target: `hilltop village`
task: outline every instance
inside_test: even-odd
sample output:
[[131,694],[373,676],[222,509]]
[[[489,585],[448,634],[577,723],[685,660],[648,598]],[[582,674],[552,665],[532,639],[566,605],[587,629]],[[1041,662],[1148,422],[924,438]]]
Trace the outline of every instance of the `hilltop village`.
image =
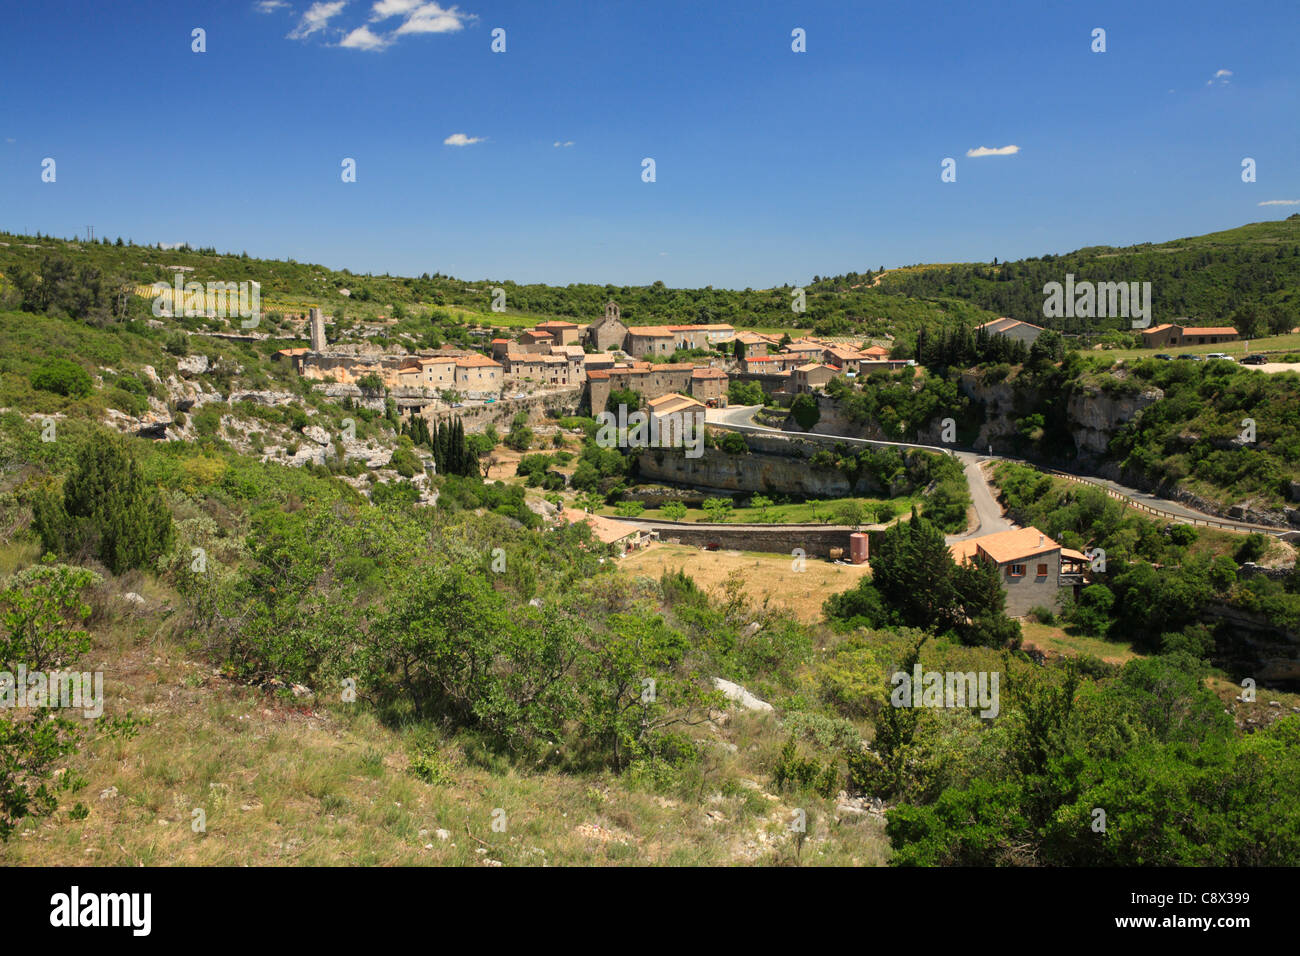
[[311,346],[281,349],[277,354],[306,379],[354,387],[362,392],[387,389],[405,413],[420,414],[468,405],[580,390],[582,407],[594,414],[604,411],[612,394],[635,390],[646,402],[676,394],[703,408],[726,407],[730,380],[755,380],[770,396],[792,395],[821,389],[837,375],[855,376],[875,369],[893,369],[909,362],[889,359],[888,349],[879,345],[858,348],[841,341],[780,337],[736,329],[728,323],[631,327],[622,321],[619,305],[610,301],[602,317],[585,326],[565,321],[543,321],[511,338],[494,337],[483,352],[462,348],[410,351],[332,344],[327,339],[327,319],[317,307],[311,310],[308,322]]

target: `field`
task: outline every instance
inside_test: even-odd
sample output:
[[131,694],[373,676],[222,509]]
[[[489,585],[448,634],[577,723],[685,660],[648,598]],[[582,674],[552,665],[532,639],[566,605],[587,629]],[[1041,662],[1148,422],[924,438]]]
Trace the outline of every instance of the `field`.
[[[817,500],[769,506],[765,508],[751,507],[732,508],[725,521],[732,524],[749,524],[848,523],[840,520],[839,511],[847,505],[860,505],[863,510],[863,526],[876,525],[876,509],[883,505],[891,506],[895,516],[908,514],[914,504],[920,505],[920,498],[902,497],[894,499],[847,498],[824,501]],[[700,507],[689,506],[685,516],[679,520],[687,522],[713,522],[713,518]],[[669,520],[664,514],[662,508],[647,508],[635,517]],[[615,507],[606,507],[600,513],[613,517],[618,517]]]
[[747,593],[756,605],[770,604],[788,609],[804,622],[813,623],[821,619],[821,606],[828,595],[853,588],[862,575],[870,573],[868,566],[838,565],[822,559],[808,558],[803,572],[795,573],[790,557],[754,552],[722,551],[712,552],[684,545],[657,544],[644,551],[636,552],[621,560],[620,566],[629,574],[648,576],[657,579],[666,571],[684,570],[705,591],[719,591],[730,574],[742,574]]

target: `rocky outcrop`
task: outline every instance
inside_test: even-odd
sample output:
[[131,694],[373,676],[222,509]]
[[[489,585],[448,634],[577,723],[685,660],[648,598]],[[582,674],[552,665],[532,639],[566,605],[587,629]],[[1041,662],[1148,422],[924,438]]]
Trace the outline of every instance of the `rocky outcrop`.
[[1119,427],[1137,416],[1142,410],[1163,398],[1163,391],[1153,387],[1136,391],[1112,391],[1086,384],[1070,395],[1067,406],[1070,428],[1080,459],[1099,458],[1107,453],[1110,441]]
[[245,401],[271,406],[289,405],[297,401],[297,396],[292,392],[282,392],[266,390],[236,390],[231,392],[229,399],[231,405]]
[[189,375],[194,375],[206,373],[209,368],[209,360],[207,356],[202,354],[185,356],[178,359],[177,364],[178,372]]
[[1270,623],[1264,615],[1225,605],[1212,605],[1205,610],[1211,620],[1219,624],[1216,630],[1216,646],[1213,661],[1236,677],[1252,677],[1261,686],[1291,691],[1300,690],[1300,634]]

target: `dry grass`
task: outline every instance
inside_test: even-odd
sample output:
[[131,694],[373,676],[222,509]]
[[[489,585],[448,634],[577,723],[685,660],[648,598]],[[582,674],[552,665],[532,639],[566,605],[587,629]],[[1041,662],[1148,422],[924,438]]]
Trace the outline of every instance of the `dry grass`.
[[864,574],[869,574],[868,566],[837,565],[823,559],[807,557],[804,572],[796,573],[792,568],[792,557],[767,553],[728,551],[710,551],[683,545],[657,544],[644,551],[636,552],[621,560],[620,565],[626,572],[658,579],[666,571],[684,570],[704,590],[718,589],[735,570],[742,573],[750,602],[757,606],[766,604],[787,608],[803,622],[812,623],[820,620],[822,604],[829,595],[853,588]]
[[1069,634],[1062,627],[1029,621],[1021,621],[1025,649],[1037,649],[1048,655],[1069,656],[1089,655],[1111,663],[1120,664],[1139,656],[1128,642],[1113,641],[1084,635]]
[[[131,713],[150,722],[133,739],[91,739],[67,766],[86,783],[63,798],[55,816],[26,822],[0,852],[4,865],[727,865],[796,863],[881,865],[889,851],[880,818],[848,815],[836,822],[835,801],[770,794],[771,770],[783,737],[771,717],[729,713],[700,729],[705,739],[699,763],[665,784],[606,774],[527,773],[488,757],[476,761],[458,741],[384,726],[359,707],[232,684],[170,639],[164,612],[137,613],[116,598],[88,661],[105,671],[105,714]],[[446,781],[430,785],[409,772],[409,755],[416,737],[441,755]],[[797,805],[809,815],[809,835],[799,849],[788,826]],[[167,597],[155,587],[135,581],[156,610]],[[207,815],[204,832],[194,832],[195,809]],[[505,832],[492,829],[496,810],[504,811]],[[80,821],[69,811],[80,802],[90,811]]]

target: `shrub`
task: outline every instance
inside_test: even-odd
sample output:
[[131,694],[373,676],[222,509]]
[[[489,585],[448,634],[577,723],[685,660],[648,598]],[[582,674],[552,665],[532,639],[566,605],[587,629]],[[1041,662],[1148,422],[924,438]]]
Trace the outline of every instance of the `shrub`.
[[173,534],[171,515],[157,490],[146,486],[138,465],[120,438],[105,436],[92,439],[81,448],[73,471],[65,480],[61,497],[48,490],[37,496],[34,505],[34,525],[47,551],[65,553],[93,552],[114,574],[146,566],[170,549]]
[[665,519],[671,521],[681,521],[687,515],[688,509],[686,505],[680,502],[668,502],[660,508],[661,516]]
[[791,405],[791,415],[802,430],[807,431],[814,427],[820,420],[820,407],[816,398],[810,394],[804,393],[795,397]]
[[31,386],[39,390],[52,392],[66,397],[83,398],[91,393],[93,384],[90,376],[83,367],[76,363],[65,359],[52,359],[46,361],[33,372],[30,378]]
[[1257,533],[1252,533],[1245,538],[1235,551],[1234,558],[1239,563],[1255,562],[1267,552],[1270,543],[1267,536]]

